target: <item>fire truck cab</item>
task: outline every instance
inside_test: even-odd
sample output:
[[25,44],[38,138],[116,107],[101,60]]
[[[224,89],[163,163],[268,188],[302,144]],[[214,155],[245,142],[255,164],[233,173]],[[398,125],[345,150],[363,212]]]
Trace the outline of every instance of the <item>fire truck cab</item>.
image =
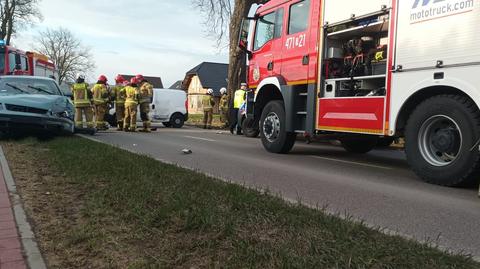
[[272,0],[263,5],[253,5],[242,27],[240,45],[248,54],[248,84],[255,94],[249,98],[248,115],[259,127],[263,146],[272,153],[287,153],[293,148],[297,135],[336,137],[347,151],[358,153],[366,153],[374,148],[379,140],[404,137],[407,159],[414,171],[425,181],[439,185],[454,186],[470,184],[478,180],[480,172],[480,39],[476,27],[480,22],[480,0],[372,0],[366,1],[344,0]]
[[9,75],[22,75],[33,76],[52,77],[56,77],[56,71],[55,64],[49,60],[47,56],[38,53],[32,52],[25,52],[21,50],[15,48],[11,46],[7,46],[3,40],[0,40],[0,76]]

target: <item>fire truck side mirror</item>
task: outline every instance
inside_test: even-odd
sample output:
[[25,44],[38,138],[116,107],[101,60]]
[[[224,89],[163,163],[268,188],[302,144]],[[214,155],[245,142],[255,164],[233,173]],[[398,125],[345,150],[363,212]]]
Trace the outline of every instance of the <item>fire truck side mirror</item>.
[[239,40],[238,47],[247,54],[248,58],[251,59],[252,55],[251,51],[249,51],[248,46],[249,48],[248,42],[250,25],[251,21],[250,19],[243,19],[242,21],[242,25],[239,36]]

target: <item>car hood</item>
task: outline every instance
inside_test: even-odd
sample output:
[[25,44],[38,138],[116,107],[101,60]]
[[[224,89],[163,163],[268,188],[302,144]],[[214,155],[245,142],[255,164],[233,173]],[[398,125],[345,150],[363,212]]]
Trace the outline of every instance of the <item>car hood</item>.
[[65,97],[57,95],[51,95],[29,94],[19,94],[15,95],[0,95],[0,103],[21,106],[31,107],[41,109],[54,111],[60,109],[65,108],[67,102]]

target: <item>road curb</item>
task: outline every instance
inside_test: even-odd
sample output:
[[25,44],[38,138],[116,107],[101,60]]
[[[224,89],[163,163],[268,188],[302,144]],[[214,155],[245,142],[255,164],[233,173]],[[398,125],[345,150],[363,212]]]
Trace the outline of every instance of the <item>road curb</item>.
[[2,147],[0,145],[0,161],[6,185],[10,195],[15,219],[18,229],[26,258],[27,258],[28,267],[32,269],[46,269],[47,267],[36,241],[35,236],[29,223],[22,203],[21,198],[17,192],[16,185],[12,175]]

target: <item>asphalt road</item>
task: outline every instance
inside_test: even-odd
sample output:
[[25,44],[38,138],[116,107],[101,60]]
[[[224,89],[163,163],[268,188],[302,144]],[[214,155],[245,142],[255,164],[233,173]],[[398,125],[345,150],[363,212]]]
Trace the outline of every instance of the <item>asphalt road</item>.
[[[227,132],[207,131],[192,128],[174,129],[162,128],[152,134],[110,132],[97,134],[94,139],[126,149],[151,156],[157,159],[200,171],[219,178],[254,187],[265,188],[290,200],[299,200],[310,205],[326,206],[328,211],[344,214],[363,220],[370,226],[381,227],[405,236],[423,241],[428,240],[455,252],[461,251],[480,259],[480,200],[475,189],[458,189],[441,187],[427,184],[418,179],[409,169],[402,151],[392,150],[377,150],[365,155],[356,155],[345,152],[342,148],[330,145],[320,144],[307,145],[301,142],[297,143],[291,154],[287,155],[268,154],[263,148],[260,140],[231,135]],[[186,148],[191,149],[194,154],[186,155],[181,152]]]

